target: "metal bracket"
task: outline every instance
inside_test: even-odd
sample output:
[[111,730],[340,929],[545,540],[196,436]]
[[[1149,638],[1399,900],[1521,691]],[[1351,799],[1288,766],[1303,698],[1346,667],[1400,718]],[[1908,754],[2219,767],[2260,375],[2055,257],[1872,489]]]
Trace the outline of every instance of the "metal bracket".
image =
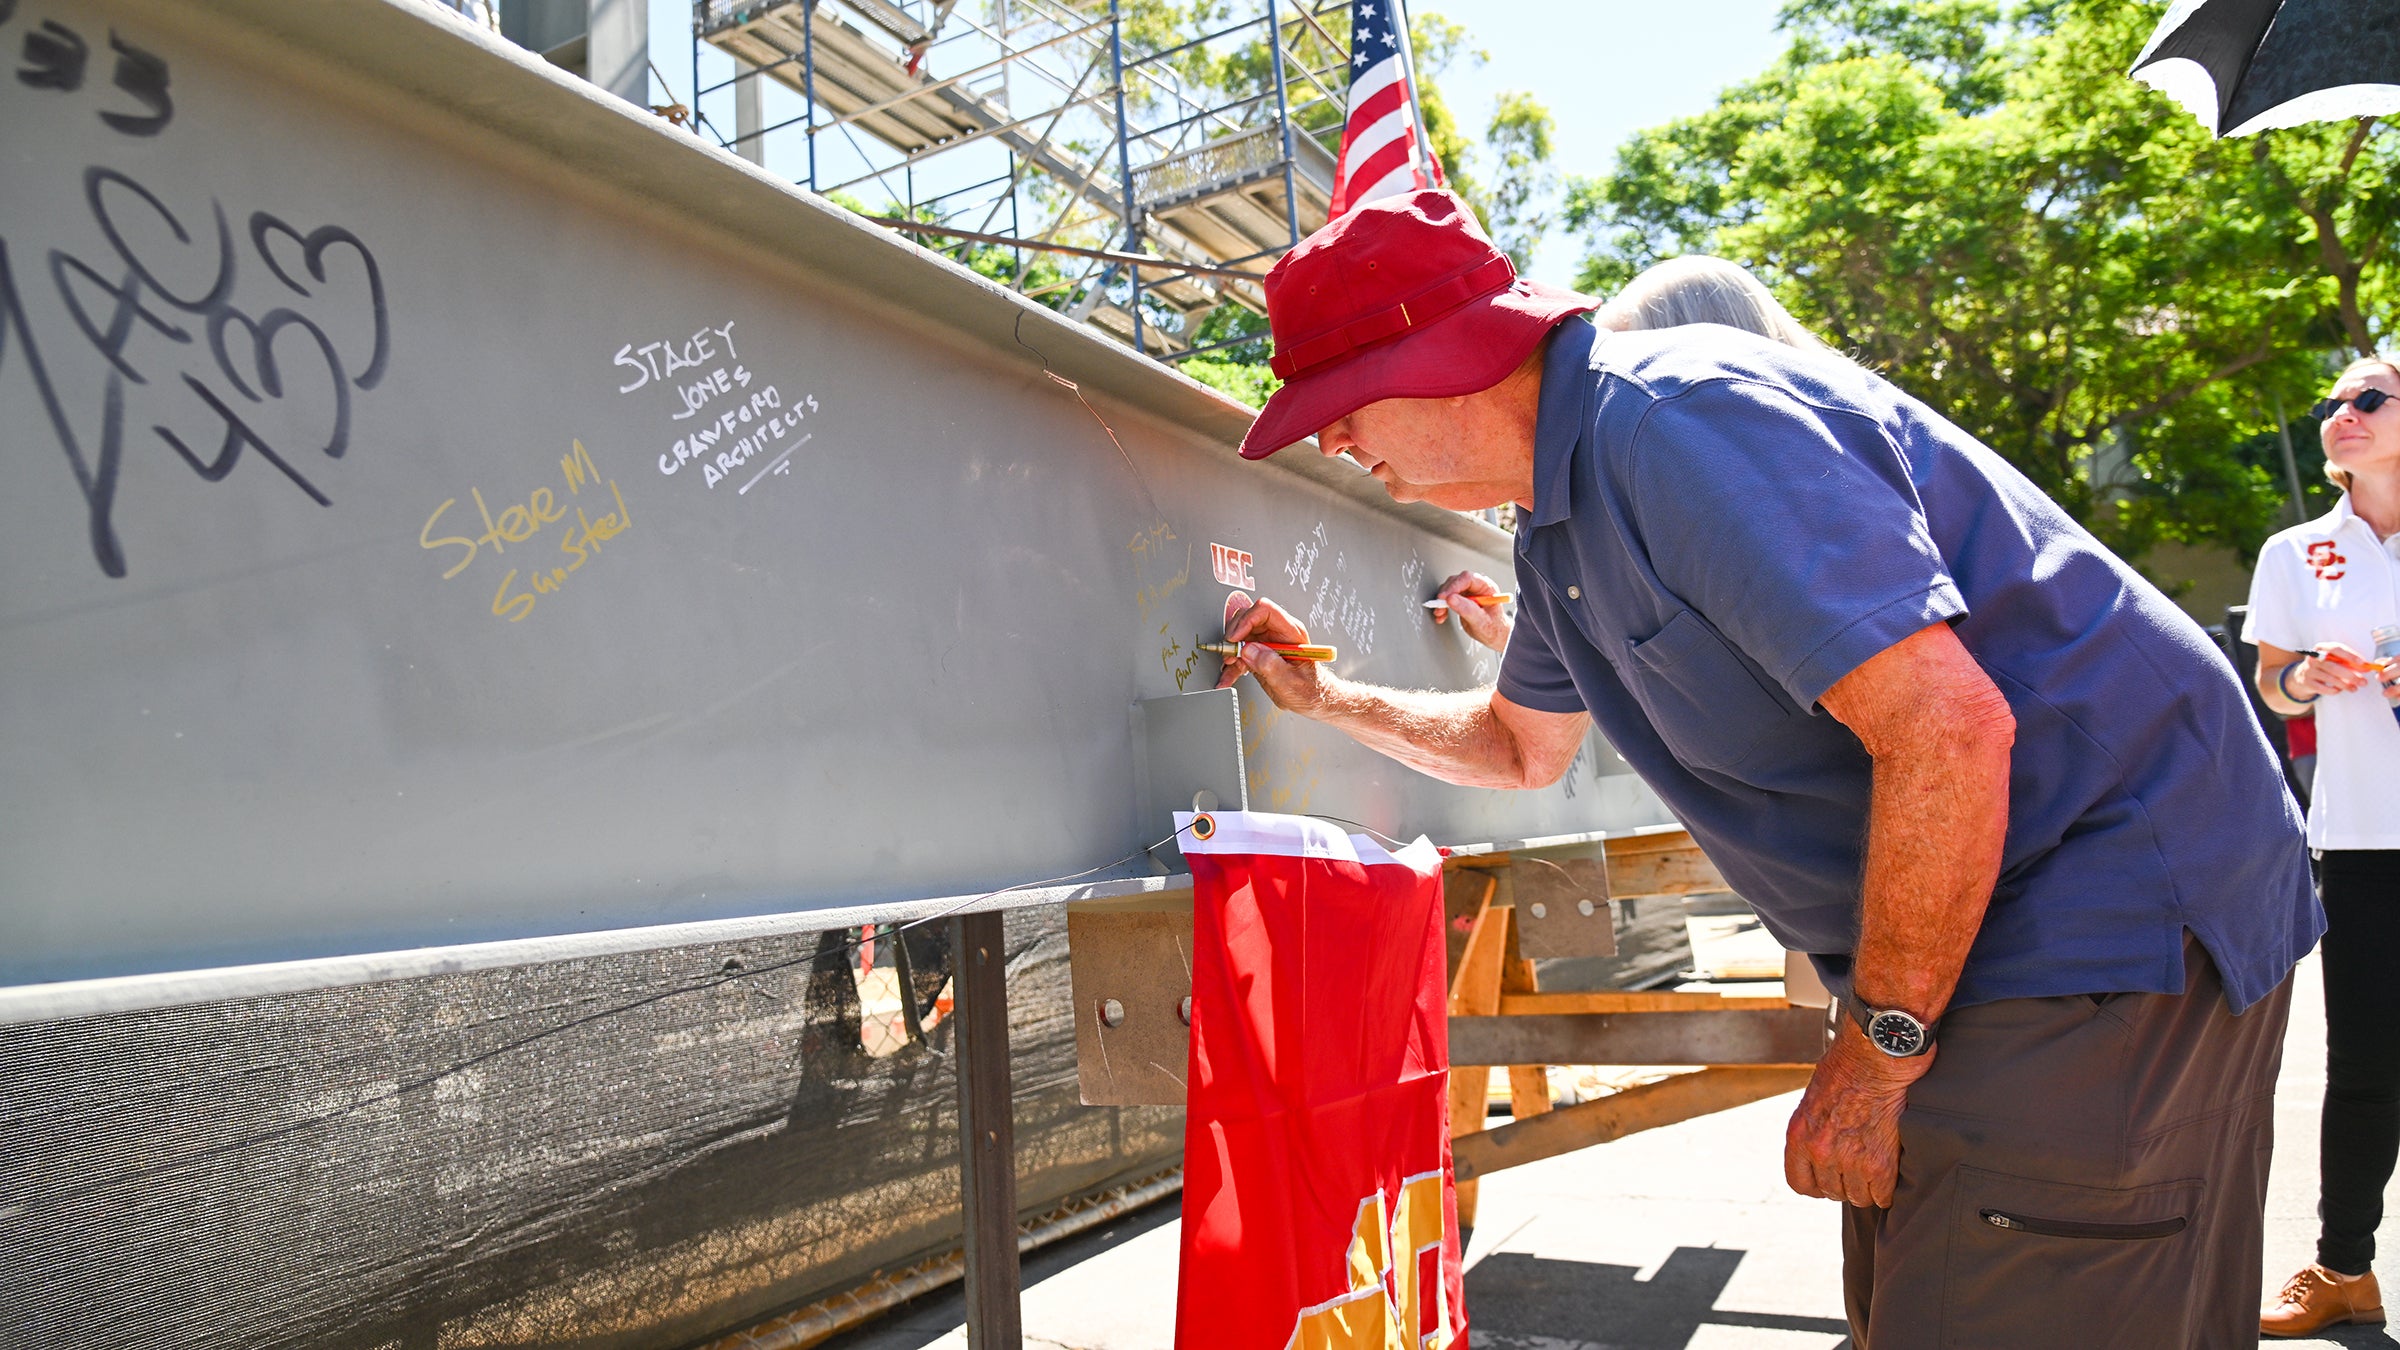
[[1087,1105],[1182,1105],[1186,1100],[1193,930],[1190,890],[1132,902],[1077,902],[1068,904],[1069,974],[1075,1013],[1076,1053],[1081,1101]]
[[[1137,808],[1144,841],[1165,832],[1172,812],[1203,810],[1247,810],[1247,786],[1238,695],[1233,688],[1222,688],[1140,701],[1132,709]],[[1180,847],[1172,842],[1153,851],[1152,862],[1161,873],[1179,869]]]
[[1614,917],[1610,901],[1610,879],[1604,849],[1593,844],[1543,855],[1530,852],[1515,853],[1510,859],[1520,951],[1525,958],[1605,957],[1617,955]]

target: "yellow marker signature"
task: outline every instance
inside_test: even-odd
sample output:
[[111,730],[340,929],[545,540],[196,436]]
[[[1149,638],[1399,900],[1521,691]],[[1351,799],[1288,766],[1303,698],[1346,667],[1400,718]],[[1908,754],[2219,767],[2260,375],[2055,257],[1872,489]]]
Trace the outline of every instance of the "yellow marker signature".
[[1151,617],[1153,609],[1188,583],[1191,571],[1191,551],[1187,544],[1181,567],[1175,572],[1152,581],[1150,575],[1152,568],[1162,566],[1167,553],[1166,546],[1177,539],[1169,526],[1162,522],[1149,527],[1133,536],[1126,547],[1135,555],[1136,580],[1140,585],[1135,596],[1140,617],[1145,623]]
[[[559,534],[559,549],[572,561],[547,568],[509,569],[495,589],[491,613],[516,623],[530,615],[540,598],[558,590],[569,575],[581,569],[609,541],[630,530],[630,514],[616,481],[608,478],[607,485],[617,510],[594,519],[583,505],[572,507],[573,520]],[[431,532],[458,499],[447,499],[431,513],[420,532],[420,546],[427,550],[452,548],[464,550],[441,576],[444,581],[455,577],[474,563],[487,545],[497,557],[505,554],[506,545],[527,543],[549,526],[567,520],[570,509],[548,486],[532,489],[522,503],[508,505],[495,516],[477,487],[469,490],[484,526],[483,534],[434,537]],[[562,477],[570,497],[603,481],[588,451],[578,439],[560,462]],[[527,590],[515,591],[519,575],[524,574]]]

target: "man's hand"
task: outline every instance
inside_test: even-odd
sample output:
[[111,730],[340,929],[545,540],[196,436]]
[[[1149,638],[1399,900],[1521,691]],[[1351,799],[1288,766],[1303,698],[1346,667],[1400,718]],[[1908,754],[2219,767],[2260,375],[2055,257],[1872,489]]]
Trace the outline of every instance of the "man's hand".
[[1935,1052],[1907,1059],[1892,1059],[1874,1048],[1855,1024],[1845,1017],[1832,1045],[1827,1048],[1787,1128],[1785,1167],[1788,1184],[1800,1195],[1832,1199],[1863,1207],[1888,1208],[1894,1196],[1900,1156],[1899,1124],[1908,1088],[1930,1068]]
[[1244,673],[1251,674],[1274,704],[1284,710],[1309,715],[1324,702],[1332,679],[1318,662],[1289,662],[1259,643],[1307,644],[1311,640],[1304,626],[1277,603],[1263,597],[1237,615],[1226,629],[1226,640],[1243,644],[1242,655],[1227,658],[1215,688],[1231,687]]
[[[1872,1007],[1903,1009],[1931,1025],[1946,1010],[1989,901],[2004,849],[2014,717],[2005,698],[1950,628],[1937,622],[1868,659],[1826,691],[1819,704],[1853,732],[1874,762],[1858,940],[1851,971],[1855,995]],[[1881,1054],[1847,1017],[1821,1061],[1787,1131],[1786,1178],[1796,1191],[1864,1206],[1888,1206],[1896,1185],[1900,1155],[1899,1122],[1908,1089],[1932,1066],[1933,1054],[1900,1060]]]
[[1495,651],[1505,651],[1512,625],[1500,606],[1488,606],[1464,597],[1498,595],[1500,591],[1490,578],[1471,570],[1459,572],[1444,582],[1436,597],[1450,603],[1447,608],[1430,611],[1436,625],[1455,615],[1461,628],[1470,638]]

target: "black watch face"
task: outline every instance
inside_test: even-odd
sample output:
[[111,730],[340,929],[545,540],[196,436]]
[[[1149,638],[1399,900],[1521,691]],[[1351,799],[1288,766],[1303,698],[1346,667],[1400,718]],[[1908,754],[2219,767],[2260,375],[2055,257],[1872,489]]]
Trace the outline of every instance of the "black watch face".
[[1882,1052],[1894,1057],[1910,1057],[1921,1053],[1927,1043],[1925,1028],[1909,1013],[1893,1010],[1876,1013],[1868,1022],[1865,1029],[1867,1036]]

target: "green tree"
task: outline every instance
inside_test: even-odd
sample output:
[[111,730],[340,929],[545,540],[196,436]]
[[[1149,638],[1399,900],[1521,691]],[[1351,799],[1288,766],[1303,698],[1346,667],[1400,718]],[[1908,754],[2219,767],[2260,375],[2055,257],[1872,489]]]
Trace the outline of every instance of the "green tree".
[[1555,121],[1547,108],[1528,93],[1510,90],[1500,95],[1485,134],[1485,143],[1495,162],[1494,185],[1481,209],[1496,241],[1520,268],[1526,267],[1551,225],[1557,178],[1550,166]]
[[2186,112],[2123,75],[2164,6],[2101,0],[2043,0],[2006,9],[1984,0],[1799,0],[1783,12],[1792,45],[1775,67],[1724,93],[1708,112],[1635,135],[1620,151],[1614,175],[1571,185],[1566,222],[1588,240],[1581,284],[1605,295],[1649,263],[1690,250],[1720,253],[1756,268],[1800,318],[1991,445],[2120,551],[2135,558],[2162,539],[2253,547],[2284,506],[2272,410],[2303,407],[2338,352],[2373,348],[2396,320],[2388,246],[2399,216],[2400,136],[2369,124],[2341,124],[2214,142]]

